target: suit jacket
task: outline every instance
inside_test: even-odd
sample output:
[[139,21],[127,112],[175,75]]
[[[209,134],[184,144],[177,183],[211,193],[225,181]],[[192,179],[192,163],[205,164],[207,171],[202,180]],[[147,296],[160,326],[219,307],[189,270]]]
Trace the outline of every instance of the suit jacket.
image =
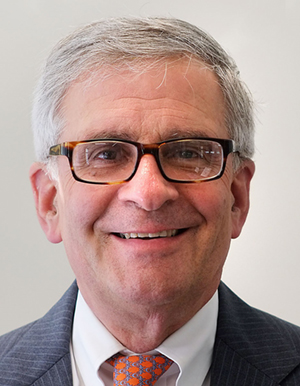
[[[250,307],[229,290],[222,282],[219,288],[219,309],[218,324],[211,373],[211,386],[273,386],[277,385],[292,386],[300,386],[300,328],[272,316]],[[73,284],[58,303],[42,318],[35,322],[2,336],[0,340],[0,386],[72,386],[71,362],[69,348],[72,330],[73,317],[78,289],[76,283]]]

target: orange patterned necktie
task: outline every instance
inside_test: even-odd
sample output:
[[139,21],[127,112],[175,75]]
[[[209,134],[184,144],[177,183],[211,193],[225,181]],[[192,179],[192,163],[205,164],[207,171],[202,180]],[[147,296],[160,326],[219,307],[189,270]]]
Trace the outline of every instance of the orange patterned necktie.
[[124,386],[126,385],[135,386],[154,385],[158,379],[171,365],[173,361],[161,354],[157,355],[141,355],[125,356],[121,354],[116,354],[106,361],[114,367],[114,386]]

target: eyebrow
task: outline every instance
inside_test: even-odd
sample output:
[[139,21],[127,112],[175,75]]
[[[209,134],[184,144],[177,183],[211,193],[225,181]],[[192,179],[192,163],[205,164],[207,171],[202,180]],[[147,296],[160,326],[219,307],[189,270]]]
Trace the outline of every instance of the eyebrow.
[[95,140],[98,139],[117,139],[132,140],[132,136],[128,130],[112,129],[114,128],[110,129],[107,129],[99,131],[96,130],[89,135],[87,139]]
[[[130,130],[130,128],[124,129],[109,128],[104,130],[96,130],[91,132],[87,139],[89,140],[104,139],[116,139],[134,141],[138,140],[136,133]],[[184,138],[195,138],[199,137],[199,138],[203,137],[204,138],[208,137],[207,133],[200,129],[192,129],[175,128],[167,130],[161,132],[157,132],[160,137],[158,142],[162,142],[169,139]]]
[[169,138],[178,138],[193,137],[197,138],[198,137],[208,137],[207,133],[206,133],[202,130],[200,128],[196,130],[194,129],[186,129],[178,128],[170,131],[168,135]]

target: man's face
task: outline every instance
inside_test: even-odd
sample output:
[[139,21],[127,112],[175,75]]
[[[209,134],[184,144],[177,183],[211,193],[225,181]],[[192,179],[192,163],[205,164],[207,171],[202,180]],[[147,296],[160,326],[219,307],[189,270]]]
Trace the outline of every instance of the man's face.
[[[162,176],[152,155],[144,155],[136,174],[130,182],[111,186],[92,185],[74,181],[66,157],[58,157],[59,181],[46,191],[49,208],[44,229],[50,241],[57,242],[63,240],[69,260],[77,278],[78,285],[86,300],[92,307],[97,302],[118,305],[122,307],[134,304],[157,306],[175,303],[193,302],[198,308],[206,302],[217,288],[231,239],[238,236],[245,220],[248,208],[248,186],[253,173],[251,163],[236,175],[232,168],[232,154],[228,158],[226,170],[222,178],[209,182],[193,184],[168,183]],[[215,75],[210,71],[193,62],[181,61],[160,69],[153,69],[139,75],[126,72],[89,85],[77,82],[69,90],[63,103],[62,110],[66,125],[59,142],[83,140],[94,138],[113,138],[128,139],[144,143],[154,143],[176,137],[204,137],[228,138],[224,120],[224,100]],[[120,238],[119,234],[161,234],[176,230],[176,236],[148,238]],[[52,185],[49,179],[47,186]]]

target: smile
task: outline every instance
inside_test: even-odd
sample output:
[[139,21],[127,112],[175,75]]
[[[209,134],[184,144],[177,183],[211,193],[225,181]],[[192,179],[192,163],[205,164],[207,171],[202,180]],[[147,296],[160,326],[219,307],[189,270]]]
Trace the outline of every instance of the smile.
[[149,239],[160,238],[173,237],[184,231],[184,229],[180,230],[166,230],[161,232],[151,233],[137,233],[133,232],[129,233],[115,233],[115,235],[123,239]]

